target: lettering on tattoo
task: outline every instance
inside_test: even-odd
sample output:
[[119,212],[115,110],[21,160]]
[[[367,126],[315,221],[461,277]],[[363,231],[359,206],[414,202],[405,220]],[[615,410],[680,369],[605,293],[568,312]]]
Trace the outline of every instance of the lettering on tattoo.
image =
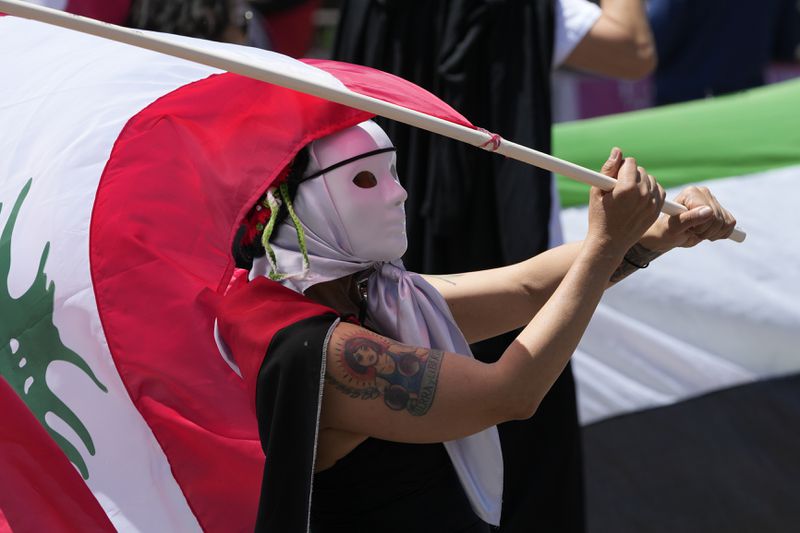
[[392,410],[405,410],[414,416],[422,416],[428,412],[434,400],[444,353],[440,350],[416,348],[393,343],[382,337],[362,329],[351,335],[345,335],[334,341],[334,364],[327,367],[325,381],[341,392],[355,399],[370,400],[382,397],[385,404]]
[[646,268],[650,262],[660,256],[663,252],[658,252],[652,251],[637,243],[632,247],[628,251],[625,255],[623,260],[612,275],[610,281],[614,283],[620,281],[639,269]]
[[438,381],[438,376],[444,353],[440,350],[431,350],[426,359],[426,366],[424,374],[422,378],[420,390],[417,398],[410,399],[408,410],[413,416],[421,416],[426,414],[433,402]]

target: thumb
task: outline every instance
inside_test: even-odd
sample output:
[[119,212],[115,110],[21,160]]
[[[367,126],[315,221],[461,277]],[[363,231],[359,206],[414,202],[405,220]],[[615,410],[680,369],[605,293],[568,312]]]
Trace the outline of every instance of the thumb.
[[611,152],[607,160],[603,165],[600,172],[605,175],[616,179],[616,177],[622,162],[622,155],[621,151],[618,147],[614,147]]
[[679,214],[678,219],[677,229],[682,232],[707,222],[713,217],[713,210],[707,206],[701,206]]

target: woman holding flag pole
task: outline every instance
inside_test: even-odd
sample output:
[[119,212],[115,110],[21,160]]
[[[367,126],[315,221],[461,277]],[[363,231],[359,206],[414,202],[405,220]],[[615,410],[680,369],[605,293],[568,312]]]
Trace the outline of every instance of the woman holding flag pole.
[[[677,214],[657,220],[664,193],[647,171],[615,150],[601,175],[518,146],[477,129],[440,102],[403,81],[359,67],[323,62],[312,66],[341,81],[297,77],[313,67],[279,62],[282,69],[236,54],[236,48],[215,50],[189,41],[133,32],[3,0],[0,10],[18,16],[29,16],[277,82],[365,110],[361,112],[309,98],[298,100],[320,116],[307,124],[313,134],[276,139],[241,154],[253,162],[249,171],[227,175],[228,164],[217,167],[225,179],[220,193],[206,197],[228,203],[265,194],[254,207],[204,208],[205,217],[215,221],[213,243],[244,219],[245,228],[236,241],[244,259],[253,258],[248,281],[240,278],[217,304],[214,287],[224,286],[231,272],[223,267],[191,271],[190,283],[207,276],[187,299],[195,315],[217,310],[219,338],[240,372],[258,413],[260,441],[267,455],[257,527],[281,531],[303,531],[313,519],[314,530],[349,528],[355,518],[367,531],[414,525],[413,530],[484,529],[499,518],[502,467],[493,425],[501,420],[528,415],[570,354],[605,286],[647,263],[649,254],[729,235],[734,222],[706,191],[690,189],[668,208]],[[406,120],[478,145],[592,180],[612,192],[594,191],[590,232],[583,244],[567,246],[506,269],[451,278],[425,278],[406,272],[397,260],[405,247],[403,203],[406,194],[395,180],[393,147],[382,131],[366,120],[377,112]],[[154,261],[149,240],[172,234],[170,225],[120,234],[115,223],[93,224],[91,251],[114,250],[117,255],[92,256],[92,277],[108,343],[126,389],[170,459],[171,468],[192,509],[221,496],[192,470],[211,467],[212,448],[186,436],[187,428],[199,428],[198,436],[217,431],[195,410],[180,411],[167,393],[183,383],[166,375],[178,353],[146,359],[160,375],[154,383],[133,375],[144,367],[145,349],[125,350],[119,318],[135,318],[136,305],[114,313],[112,294],[134,285],[133,299],[147,285],[165,280],[198,250],[202,240],[187,239],[178,221],[175,236],[166,242],[181,260]],[[209,150],[172,154],[163,162],[170,179],[160,178],[158,139],[201,142],[189,104],[208,91],[227,95],[226,110],[252,119],[253,136],[266,129],[279,101],[268,110],[263,93],[238,105],[236,99],[257,86],[228,74],[213,75],[154,101],[126,124],[103,171],[92,216],[94,222],[128,220],[139,224],[148,217],[171,216],[190,191],[172,197],[170,210],[126,213],[159,189],[216,179],[194,162]],[[482,365],[469,358],[465,342],[528,323],[526,330],[496,365]],[[378,474],[381,440],[395,442],[409,458],[408,471]],[[370,515],[340,514],[350,504],[363,511],[370,498],[390,507]],[[345,493],[341,484],[366,471],[376,483]],[[196,514],[204,530],[218,529],[217,514],[206,507]],[[420,472],[432,474],[432,494],[417,492]],[[227,373],[221,381],[207,373],[197,382],[231,387]],[[126,180],[124,171],[133,164],[146,164],[148,171]],[[176,458],[175,451],[190,444],[197,457]],[[474,404],[473,417],[459,416],[463,402]],[[407,442],[428,446],[425,454],[410,453]],[[405,503],[393,497],[399,489],[417,497]],[[136,331],[129,341],[147,344],[153,339]],[[159,266],[159,276],[137,276],[151,265]],[[211,239],[212,233],[198,220],[192,228]],[[192,389],[199,402],[214,389]],[[171,312],[174,306],[150,307],[152,313]],[[120,186],[124,204],[108,196]],[[148,251],[134,258],[126,246]],[[240,115],[211,118],[227,124]],[[205,342],[206,337],[195,335],[184,342]],[[211,150],[209,157],[226,157],[225,151]],[[219,126],[208,131],[216,135],[228,130]],[[297,97],[275,90],[288,102]],[[224,431],[227,440],[242,431]],[[193,100],[182,100],[181,92],[194,95]],[[155,409],[159,401],[171,409]],[[239,190],[245,185],[259,194]]]
[[[255,387],[260,429],[268,453],[259,519],[264,527],[286,528],[291,522],[286,509],[263,505],[286,482],[279,473],[290,465],[317,472],[304,491],[311,491],[310,523],[312,531],[482,531],[499,521],[502,487],[498,480],[499,451],[495,430],[496,423],[530,417],[574,350],[604,290],[672,248],[727,237],[736,222],[706,190],[689,188],[679,198],[689,210],[678,216],[658,218],[665,191],[636,161],[613,149],[602,171],[619,182],[611,193],[593,189],[587,239],[548,251],[520,264],[487,271],[440,276],[407,273],[399,259],[406,247],[403,203],[407,195],[398,181],[392,142],[374,122],[368,121],[315,141],[290,166],[284,183],[274,183],[243,225],[235,248],[240,265],[250,269],[249,281],[233,285],[219,316],[220,335],[239,367],[259,368]],[[275,415],[282,405],[292,405],[303,382],[285,376],[325,374],[318,422],[304,438]],[[528,324],[495,365],[473,360],[467,344]],[[303,458],[289,451],[275,457],[283,439],[316,441],[316,453]],[[280,319],[265,309],[265,302],[289,300]],[[287,288],[308,298],[305,302],[283,291]],[[256,315],[265,319],[253,330]],[[446,442],[447,457],[438,442]],[[322,363],[313,354],[324,352]]]

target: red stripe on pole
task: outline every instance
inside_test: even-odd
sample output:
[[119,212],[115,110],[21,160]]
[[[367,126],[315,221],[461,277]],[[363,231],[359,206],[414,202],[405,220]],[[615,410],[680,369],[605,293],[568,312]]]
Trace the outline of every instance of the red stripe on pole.
[[153,431],[192,510],[205,531],[253,531],[264,462],[251,400],[247,395],[241,379],[232,372],[217,351],[212,334],[218,303],[232,271],[231,245],[238,222],[270,182],[303,145],[315,139],[370,118],[367,113],[228,73],[189,84],[157,100],[129,121],[114,146],[97,191],[90,233],[90,260],[97,305],[112,356],[130,397]]
[[0,376],[0,405],[4,406],[0,420],[0,524],[0,532],[6,531],[59,533],[64,532],[111,532],[115,531],[103,510],[75,468],[17,394],[4,379]]

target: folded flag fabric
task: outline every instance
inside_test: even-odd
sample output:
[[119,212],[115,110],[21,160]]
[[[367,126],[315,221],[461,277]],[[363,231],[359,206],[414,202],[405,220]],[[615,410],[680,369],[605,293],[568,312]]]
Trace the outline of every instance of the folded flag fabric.
[[[800,465],[796,452],[800,436],[800,241],[796,230],[800,222],[794,191],[800,175],[800,82],[793,81],[726,97],[558,126],[555,135],[556,155],[597,169],[613,144],[619,146],[668,186],[670,198],[690,183],[706,186],[738,217],[749,236],[741,246],[730,242],[703,243],[693,250],[675,250],[607,291],[573,358],[581,420],[584,424],[589,520],[601,531],[789,531],[800,517],[796,502]],[[586,229],[585,188],[562,182],[561,191],[570,207],[562,213],[566,241],[581,239]]]
[[[11,16],[0,16],[0,154],[0,317],[0,467],[0,513],[13,530],[228,531],[253,531],[264,462],[251,401],[240,379],[219,354],[213,335],[215,311],[233,270],[230,248],[238,223],[274,174],[282,170],[304,143],[371,117],[367,113],[186,61]],[[367,94],[468,126],[467,121],[432,95],[401,79],[369,69],[323,61],[307,64],[265,51],[196,40],[196,44],[246,56],[339,88]]]

